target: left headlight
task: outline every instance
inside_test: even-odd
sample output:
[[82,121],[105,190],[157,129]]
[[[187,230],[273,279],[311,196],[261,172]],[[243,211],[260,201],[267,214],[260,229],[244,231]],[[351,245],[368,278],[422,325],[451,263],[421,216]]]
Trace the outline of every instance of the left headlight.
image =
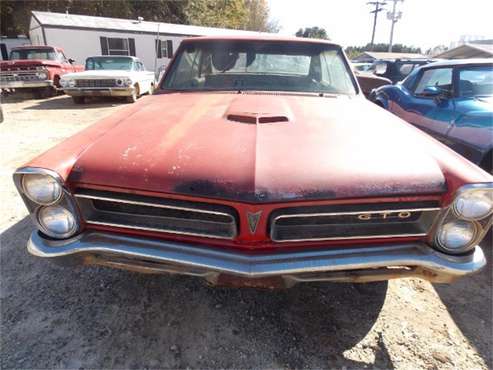
[[77,228],[77,223],[76,218],[70,210],[60,205],[52,205],[54,206],[41,207],[38,211],[37,219],[39,224],[41,227],[43,232],[48,235],[53,237],[62,238],[70,236],[74,234]]
[[76,83],[76,81],[72,79],[68,79],[70,80],[67,80],[67,86],[70,87],[75,87]]
[[482,184],[475,184],[465,185],[457,191],[455,198],[448,208],[444,210],[443,216],[440,221],[435,233],[435,244],[439,249],[451,254],[461,254],[467,252],[475,247],[484,237],[490,227],[492,222],[493,206],[493,183],[484,183]]
[[493,193],[492,189],[476,189],[472,188],[464,191],[458,195],[454,201],[453,208],[458,217],[467,220],[479,220],[484,218],[491,214],[493,210]]
[[58,181],[51,176],[42,174],[27,174],[22,177],[22,187],[26,196],[34,202],[39,204],[46,205],[52,204],[58,201],[62,194],[62,188]]

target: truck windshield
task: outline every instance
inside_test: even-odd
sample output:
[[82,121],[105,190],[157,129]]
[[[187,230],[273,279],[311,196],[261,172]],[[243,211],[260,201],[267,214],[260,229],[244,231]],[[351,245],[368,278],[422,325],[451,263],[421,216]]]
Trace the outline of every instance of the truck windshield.
[[86,63],[85,68],[87,70],[126,70],[128,71],[133,69],[133,59],[125,57],[92,57],[86,59]]
[[352,95],[357,93],[352,75],[339,47],[330,44],[301,42],[263,41],[226,41],[210,41],[188,42],[180,49],[175,61],[172,66],[163,83],[163,88],[177,91],[201,91],[220,90],[232,91],[239,90],[305,92],[343,94]]
[[48,60],[56,60],[56,53],[54,49],[40,48],[30,48],[28,49],[15,49],[11,51],[10,56],[10,60],[31,60],[35,59]]

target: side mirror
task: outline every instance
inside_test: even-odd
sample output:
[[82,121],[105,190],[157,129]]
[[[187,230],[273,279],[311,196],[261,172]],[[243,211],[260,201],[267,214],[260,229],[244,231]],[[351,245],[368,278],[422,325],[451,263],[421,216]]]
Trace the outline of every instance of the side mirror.
[[385,63],[377,63],[375,67],[375,74],[378,75],[382,75],[386,73],[387,69],[387,64]]
[[69,57],[68,62],[71,64],[75,63],[75,59],[71,58],[70,59]]
[[423,96],[430,97],[437,97],[445,95],[446,92],[442,89],[436,86],[429,86],[425,87],[422,93]]

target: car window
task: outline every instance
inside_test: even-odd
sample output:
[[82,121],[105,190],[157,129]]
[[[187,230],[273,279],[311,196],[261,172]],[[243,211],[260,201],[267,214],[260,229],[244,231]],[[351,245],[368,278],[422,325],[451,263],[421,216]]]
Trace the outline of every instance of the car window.
[[459,84],[458,88],[459,92],[459,96],[464,97],[485,96],[489,96],[493,95],[493,64],[488,66],[472,67],[459,70]]
[[85,68],[87,70],[132,70],[132,65],[133,63],[131,58],[121,57],[91,57],[86,59],[86,63]]
[[438,87],[444,90],[452,91],[452,68],[435,68],[424,71],[416,87],[414,92],[418,95],[422,94],[425,88],[432,86]]
[[166,77],[164,83],[165,88],[177,90],[227,90],[288,91],[345,94],[356,94],[355,87],[350,69],[345,62],[342,52],[339,47],[321,43],[287,43],[256,41],[215,41],[189,43],[180,51],[170,72]]
[[402,76],[406,76],[410,74],[416,65],[411,63],[407,63],[405,64],[401,64],[398,69],[399,69],[399,71]]
[[32,48],[28,49],[15,49],[11,51],[10,58],[12,60],[30,60],[37,59],[52,60],[56,60],[57,54],[54,49],[40,48]]
[[417,76],[419,73],[419,69],[416,68],[413,72],[408,75],[402,82],[402,85],[407,89],[411,91],[416,81]]

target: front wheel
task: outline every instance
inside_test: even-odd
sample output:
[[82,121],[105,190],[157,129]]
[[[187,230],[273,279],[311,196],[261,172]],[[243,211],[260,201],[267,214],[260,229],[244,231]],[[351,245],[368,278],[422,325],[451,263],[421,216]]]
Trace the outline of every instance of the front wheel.
[[72,98],[74,103],[77,104],[84,104],[85,102],[85,97],[81,96],[73,96]]
[[128,103],[132,103],[136,102],[139,96],[139,90],[138,85],[135,85],[134,89],[133,90],[132,95],[128,96],[126,99],[126,100]]

